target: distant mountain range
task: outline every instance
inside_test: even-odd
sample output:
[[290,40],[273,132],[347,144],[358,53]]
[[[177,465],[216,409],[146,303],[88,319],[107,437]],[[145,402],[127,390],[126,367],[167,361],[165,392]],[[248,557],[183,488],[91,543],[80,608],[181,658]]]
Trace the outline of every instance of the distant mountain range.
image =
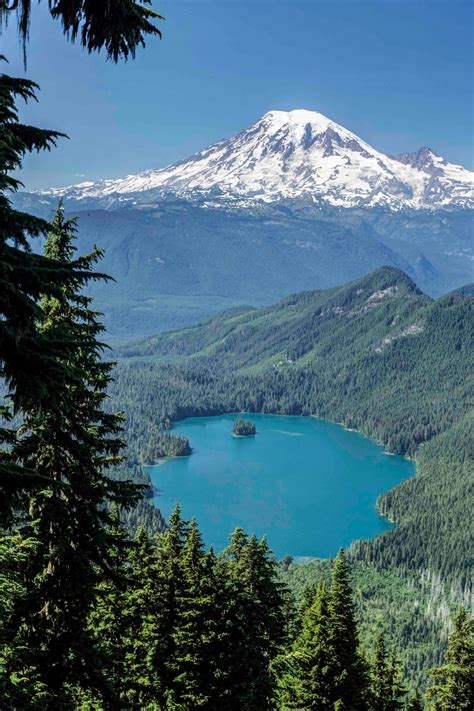
[[230,305],[244,303],[263,305],[289,292],[337,285],[385,264],[403,268],[427,292],[437,295],[472,281],[474,260],[472,221],[474,174],[461,166],[449,163],[429,148],[396,156],[384,155],[351,132],[317,112],[299,111],[271,111],[238,135],[218,143],[177,164],[117,180],[106,180],[16,195],[17,206],[48,216],[59,198],[63,198],[67,209],[80,215],[80,250],[88,249],[95,242],[107,251],[103,268],[118,281],[114,288],[95,287],[112,338],[125,338],[187,324]]

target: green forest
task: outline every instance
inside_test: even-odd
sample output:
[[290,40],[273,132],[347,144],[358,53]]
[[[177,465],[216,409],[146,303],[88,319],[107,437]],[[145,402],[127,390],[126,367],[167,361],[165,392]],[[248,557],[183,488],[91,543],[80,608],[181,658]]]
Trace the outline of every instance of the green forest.
[[[459,604],[469,605],[472,586],[470,570],[473,531],[456,523],[468,519],[472,492],[472,348],[473,338],[472,299],[461,294],[448,295],[435,301],[424,295],[402,271],[386,267],[341,288],[292,296],[267,309],[233,309],[196,326],[134,343],[119,351],[116,378],[111,390],[112,401],[133,413],[133,422],[144,421],[151,427],[149,412],[176,420],[188,416],[248,411],[290,414],[313,414],[354,427],[385,444],[387,450],[416,458],[417,476],[379,497],[378,510],[397,523],[397,528],[371,541],[354,541],[348,553],[355,572],[358,614],[368,620],[375,618],[398,650],[410,683],[423,687],[427,684],[427,670],[440,662],[452,615]],[[322,579],[325,563],[308,565],[292,564],[285,573],[286,581],[298,596],[304,587]],[[372,645],[376,631],[368,622],[360,628],[363,644]],[[134,447],[145,446],[136,427],[133,433]]]
[[[116,354],[118,366],[110,360],[101,318],[86,290],[93,281],[109,281],[100,271],[101,249],[78,255],[75,246],[77,220],[67,215],[61,202],[49,222],[13,208],[12,194],[21,187],[16,172],[29,154],[52,149],[63,134],[21,123],[18,105],[37,98],[38,88],[31,80],[0,74],[0,375],[5,386],[0,425],[0,707],[9,710],[221,709],[408,710],[421,709],[468,711],[473,707],[474,629],[468,613],[470,532],[458,523],[469,520],[472,426],[469,391],[472,368],[472,302],[461,292],[432,302],[401,272],[385,268],[343,288],[292,296],[266,311],[235,310],[196,327],[132,345]],[[190,415],[238,411],[314,414],[344,422],[384,442],[391,451],[416,457],[418,476],[380,498],[379,509],[398,523],[396,530],[369,542],[358,542],[331,561],[316,561],[306,566],[275,559],[267,542],[236,528],[223,552],[205,549],[196,520],[183,520],[178,506],[167,523],[153,506],[151,482],[140,466],[163,456],[191,455],[192,444],[169,433],[172,421]],[[134,57],[137,48],[157,34],[161,16],[146,2],[95,3],[65,1],[48,5],[52,20],[59,20],[66,36],[91,52],[102,50],[112,62]],[[0,6],[2,22],[16,9],[21,42],[28,39],[31,2]],[[32,251],[33,237],[43,238],[43,253]]]
[[[464,520],[468,513],[472,469],[473,299],[455,293],[434,301],[421,293],[404,273],[392,268],[383,268],[348,285],[323,292],[310,292],[290,297],[267,309],[226,312],[203,324],[133,344],[119,352],[115,381],[111,390],[112,401],[134,415],[131,419],[151,425],[150,413],[175,420],[188,416],[242,411],[316,415],[358,429],[384,444],[389,452],[415,457],[418,475],[380,498],[379,509],[399,524],[396,530],[373,541],[355,546],[356,557],[394,568],[404,575],[425,570],[468,594],[471,586],[467,574],[472,541],[470,529],[453,525],[454,520]],[[136,427],[132,432],[134,446],[142,447]]]

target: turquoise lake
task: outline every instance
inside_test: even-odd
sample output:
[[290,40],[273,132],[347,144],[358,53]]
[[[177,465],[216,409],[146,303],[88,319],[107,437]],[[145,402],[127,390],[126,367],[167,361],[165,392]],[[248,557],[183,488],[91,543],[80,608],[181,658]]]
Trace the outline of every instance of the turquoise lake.
[[336,424],[310,417],[297,417],[254,414],[245,416],[256,424],[257,436],[236,438],[230,433],[236,415],[188,418],[176,424],[172,433],[187,436],[193,449],[192,456],[167,460],[149,468],[153,483],[157,490],[155,502],[166,518],[179,500],[184,517],[197,519],[206,544],[221,550],[227,543],[229,533],[240,524],[248,534],[266,535],[270,546],[277,556],[330,556],[356,539],[372,537],[390,528],[391,524],[377,513],[375,507],[376,497],[415,473],[415,464],[405,458],[387,455],[381,446],[358,433],[349,431]]

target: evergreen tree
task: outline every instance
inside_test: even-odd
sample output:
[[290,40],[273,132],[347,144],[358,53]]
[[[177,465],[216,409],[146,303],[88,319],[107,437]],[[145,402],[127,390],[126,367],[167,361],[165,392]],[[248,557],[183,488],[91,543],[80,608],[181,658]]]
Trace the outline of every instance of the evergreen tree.
[[264,538],[260,543],[255,536],[248,536],[238,527],[231,536],[230,543],[223,556],[224,572],[229,578],[230,596],[229,623],[232,627],[232,654],[228,661],[230,665],[229,674],[232,684],[229,694],[228,709],[244,708],[262,711],[272,705],[273,688],[270,663],[280,651],[285,640],[286,628],[284,617],[285,599],[283,586],[276,579],[276,564]]
[[400,681],[401,675],[401,671],[394,657],[387,651],[384,638],[381,633],[376,640],[375,652],[370,671],[370,709],[373,711],[397,711],[404,708],[404,702],[406,695],[406,691]]
[[125,670],[118,682],[122,684],[123,692],[122,696],[130,707],[145,708],[164,697],[163,684],[160,674],[161,665],[165,662],[164,656],[168,648],[167,641],[172,633],[162,624],[167,615],[163,593],[163,571],[157,556],[157,545],[156,538],[150,536],[142,526],[135,536],[135,545],[131,548],[129,558],[130,562],[128,594],[126,612],[128,624],[122,643],[125,651]]
[[222,586],[216,571],[216,559],[212,551],[205,553],[197,524],[193,521],[189,527],[183,520],[178,505],[170,518],[169,527],[165,533],[152,538],[141,528],[128,555],[127,586],[123,592],[109,583],[102,585],[105,594],[92,617],[91,626],[95,628],[99,645],[104,652],[104,659],[111,658],[121,661],[109,666],[108,676],[114,676],[115,704],[136,708],[204,708],[209,710],[217,708],[226,694],[228,678],[223,660],[229,651],[223,641],[226,637],[226,621],[219,603]]
[[417,689],[410,698],[407,704],[407,711],[422,711],[423,705],[421,697]]
[[[22,185],[12,174],[20,168],[26,153],[51,149],[62,134],[57,131],[45,130],[19,123],[16,100],[34,101],[38,87],[33,81],[0,74],[0,377],[4,378],[9,388],[14,411],[21,411],[30,405],[37,407],[45,400],[60,407],[65,374],[56,355],[57,342],[47,333],[39,332],[36,325],[41,312],[38,302],[42,296],[55,296],[62,285],[73,284],[77,289],[92,276],[80,272],[73,263],[65,265],[31,253],[28,238],[46,234],[49,225],[46,221],[13,209],[9,195]],[[151,8],[149,0],[122,0],[118,2],[99,3],[88,0],[62,0],[48,3],[52,17],[61,21],[64,33],[73,41],[79,36],[82,45],[90,52],[105,49],[108,58],[116,62],[122,58],[134,57],[137,46],[144,46],[146,36],[162,35],[154,22],[163,18]],[[3,425],[0,432],[0,482],[0,525],[11,525],[15,512],[25,505],[25,496],[37,482],[35,472],[19,465],[9,454],[9,448],[15,440],[15,433]],[[20,0],[12,3],[0,2],[0,33],[12,14],[17,13],[19,34],[24,47],[29,35],[31,0]],[[9,418],[9,410],[0,405],[0,418]],[[0,61],[7,61],[1,54]]]
[[[7,708],[72,708],[78,693],[88,702],[88,687],[101,686],[90,633],[85,622],[97,584],[113,575],[113,548],[119,544],[111,528],[107,529],[107,500],[127,505],[136,500],[136,492],[128,484],[114,485],[103,473],[104,468],[120,459],[119,418],[102,410],[111,365],[102,362],[97,338],[101,328],[87,301],[78,292],[94,276],[91,271],[98,253],[79,260],[72,259],[71,239],[75,224],[67,222],[59,209],[44,257],[30,252],[29,237],[47,234],[49,223],[14,209],[9,195],[22,185],[10,174],[21,167],[25,154],[50,149],[62,134],[19,123],[17,99],[34,100],[38,86],[29,80],[0,75],[0,376],[7,385],[13,414],[20,414],[23,421],[20,438],[12,425],[0,427],[0,528],[22,525],[21,534],[3,536],[0,550],[5,566],[0,588],[6,597],[0,610],[0,689]],[[65,33],[73,40],[78,36],[88,51],[104,49],[113,61],[133,55],[147,35],[160,34],[153,22],[161,17],[149,7],[148,0],[113,3],[73,2],[49,2],[52,17],[60,19]],[[27,40],[31,2],[0,3],[0,28],[11,12],[17,10],[22,41]],[[8,422],[11,410],[0,405],[0,417]]]
[[[78,36],[82,46],[90,52],[98,51],[105,47],[107,57],[116,62],[121,58],[134,57],[138,46],[144,46],[146,35],[162,35],[154,22],[163,19],[161,15],[152,9],[150,0],[120,0],[120,2],[95,2],[91,0],[63,0],[55,1],[49,0],[49,7],[52,18],[60,21],[65,34],[74,42]],[[31,0],[20,0],[14,3],[5,2],[0,4],[0,30],[2,20],[8,20],[10,14],[16,11],[20,38],[24,46],[29,36]]]
[[274,668],[278,681],[277,695],[283,709],[306,709],[310,711],[332,711],[334,707],[335,681],[333,665],[334,657],[331,644],[330,592],[327,585],[322,585],[317,591],[310,606],[306,608],[303,618],[302,629],[290,653],[277,659]]
[[99,584],[97,592],[97,603],[90,617],[90,627],[95,637],[109,684],[107,702],[114,708],[148,708],[160,702],[164,709],[170,674],[166,674],[169,659],[172,630],[169,625],[169,611],[167,607],[167,590],[172,584],[158,554],[159,547],[156,539],[149,536],[142,526],[137,532],[134,543],[126,551],[122,545],[111,553],[115,562],[114,577]]
[[[56,341],[36,328],[37,319],[41,316],[38,300],[45,295],[55,295],[63,284],[83,285],[91,275],[79,273],[74,264],[63,265],[32,253],[29,246],[29,237],[47,234],[48,222],[13,209],[8,193],[18,190],[22,183],[10,174],[20,168],[25,154],[52,148],[62,134],[56,131],[40,129],[19,123],[16,100],[35,100],[38,87],[33,81],[0,74],[0,377],[6,378],[15,412],[30,405],[39,406],[46,398],[51,408],[55,398],[61,404],[61,389],[65,375],[56,357]],[[134,57],[137,46],[144,46],[146,36],[162,35],[154,22],[163,18],[151,8],[149,0],[122,0],[118,2],[99,3],[88,0],[62,0],[48,3],[52,17],[61,21],[64,32],[73,42],[78,36],[82,45],[90,52],[105,49],[108,58],[116,62],[121,58]],[[0,525],[10,525],[15,512],[24,504],[25,495],[36,482],[35,472],[19,466],[7,451],[15,439],[15,433],[5,427],[0,427],[0,446],[7,445],[0,453]],[[19,34],[24,47],[29,35],[31,0],[20,0],[14,3],[0,2],[0,31],[13,13],[17,13]],[[0,417],[9,418],[9,412],[1,405]],[[0,61],[7,61],[1,54]]]
[[333,664],[335,679],[335,691],[332,702],[342,702],[347,709],[365,709],[366,682],[363,662],[358,650],[358,639],[354,605],[350,580],[350,569],[344,552],[342,548],[337,555],[333,570],[330,605],[331,627],[331,646],[334,655]]
[[3,533],[0,537],[0,698],[4,707],[10,709],[32,708],[41,710],[47,691],[36,675],[34,669],[16,664],[16,670],[14,675],[10,675],[9,671],[17,658],[20,646],[10,628],[9,620],[16,600],[25,595],[25,587],[20,572],[21,567],[35,545],[35,541],[21,537],[18,533],[11,534]]
[[177,703],[178,686],[177,679],[179,672],[176,658],[177,654],[177,646],[176,633],[179,623],[181,608],[181,602],[184,596],[185,584],[182,574],[182,563],[181,558],[188,532],[188,523],[182,519],[180,505],[178,503],[169,519],[168,530],[158,538],[157,565],[159,570],[159,598],[156,603],[161,606],[161,610],[155,609],[155,624],[157,642],[150,659],[156,681],[155,685],[159,690],[158,703],[160,708],[178,708]]
[[[21,167],[24,156],[28,153],[50,149],[62,134],[55,131],[43,130],[20,123],[18,115],[17,102],[20,98],[26,102],[36,98],[37,85],[27,79],[16,79],[1,73],[0,81],[0,374],[9,389],[9,395],[14,413],[44,406],[60,410],[65,392],[65,381],[67,374],[62,357],[67,348],[73,349],[75,344],[67,342],[64,336],[59,340],[52,331],[38,328],[38,324],[44,317],[39,301],[42,296],[59,297],[65,287],[78,289],[92,277],[90,272],[73,260],[63,262],[30,252],[28,237],[46,234],[49,227],[47,222],[14,209],[9,194],[18,190],[22,183],[10,174]],[[16,438],[14,430],[3,425],[0,429],[0,446],[5,445],[0,454],[0,525],[7,526],[13,522],[14,514],[26,506],[27,495],[39,481],[34,471],[18,463],[9,451]],[[6,407],[0,407],[0,416],[10,417]]]
[[134,588],[129,562],[130,551],[127,545],[127,536],[120,519],[118,506],[112,505],[109,524],[111,540],[108,550],[108,562],[109,576],[99,581],[96,587],[93,606],[88,621],[88,630],[95,643],[95,661],[100,669],[103,682],[99,690],[86,691],[78,687],[76,691],[78,700],[83,704],[97,702],[106,703],[111,706],[120,707],[129,676],[129,660],[126,655],[125,641],[129,632],[131,606],[130,601]]
[[[109,574],[109,548],[114,538],[104,526],[110,518],[106,508],[107,500],[130,506],[138,499],[138,492],[127,482],[113,482],[105,473],[107,467],[120,461],[122,444],[120,437],[121,419],[118,415],[104,412],[103,407],[112,366],[101,358],[102,345],[97,339],[103,328],[96,313],[90,307],[91,299],[77,292],[73,285],[64,285],[56,296],[43,298],[41,320],[38,329],[57,344],[56,358],[63,368],[64,378],[60,392],[61,408],[57,407],[54,396],[52,406],[45,400],[40,406],[31,404],[23,413],[23,423],[13,450],[16,460],[39,475],[43,485],[29,497],[29,516],[23,527],[24,535],[38,542],[24,566],[26,595],[16,603],[12,616],[12,624],[24,642],[26,654],[50,694],[50,708],[68,707],[71,687],[82,681],[85,686],[97,684],[97,671],[93,662],[93,647],[86,622],[98,580]],[[73,259],[75,222],[65,219],[61,205],[57,211],[45,247],[46,258],[68,265]],[[101,254],[96,251],[76,261],[88,273]]]
[[440,682],[429,688],[426,694],[426,698],[429,703],[429,708],[435,711],[467,711],[474,708],[474,618],[470,618],[466,610],[462,607],[457,614],[454,623],[454,628],[449,638],[445,659],[445,664],[433,671],[432,676]]
[[190,525],[181,555],[181,574],[182,584],[178,600],[179,612],[174,638],[175,646],[174,668],[175,674],[175,698],[185,708],[207,708],[212,709],[219,700],[216,691],[216,685],[219,674],[219,661],[216,655],[218,648],[214,646],[219,632],[220,621],[216,597],[216,585],[214,569],[215,561],[213,553],[205,553],[200,532],[194,519]]

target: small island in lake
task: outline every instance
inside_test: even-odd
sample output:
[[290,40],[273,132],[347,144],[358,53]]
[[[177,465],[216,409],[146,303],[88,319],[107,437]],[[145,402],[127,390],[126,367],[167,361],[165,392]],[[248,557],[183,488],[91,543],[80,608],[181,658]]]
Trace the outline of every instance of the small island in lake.
[[252,436],[256,434],[256,429],[255,424],[250,421],[239,418],[234,423],[232,430],[232,434],[236,436]]

